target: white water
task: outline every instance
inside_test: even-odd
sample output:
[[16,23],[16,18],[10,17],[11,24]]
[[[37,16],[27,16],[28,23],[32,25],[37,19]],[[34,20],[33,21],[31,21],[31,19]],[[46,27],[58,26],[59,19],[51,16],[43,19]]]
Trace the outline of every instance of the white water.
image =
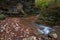
[[37,28],[38,32],[41,34],[47,35],[48,34],[53,31],[55,31],[55,30],[47,26],[42,25],[34,23],[32,25]]

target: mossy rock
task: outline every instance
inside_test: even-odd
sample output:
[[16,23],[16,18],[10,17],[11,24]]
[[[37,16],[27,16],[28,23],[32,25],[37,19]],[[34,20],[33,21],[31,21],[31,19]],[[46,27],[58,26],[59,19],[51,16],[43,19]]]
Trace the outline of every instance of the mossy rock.
[[0,15],[0,20],[3,20],[7,17],[5,15],[1,14]]

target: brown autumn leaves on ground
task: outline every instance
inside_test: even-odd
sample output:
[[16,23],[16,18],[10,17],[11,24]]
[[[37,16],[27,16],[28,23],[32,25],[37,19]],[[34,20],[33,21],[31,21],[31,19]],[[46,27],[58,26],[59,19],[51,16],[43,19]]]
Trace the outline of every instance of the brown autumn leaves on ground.
[[[40,33],[37,33],[35,28],[33,28],[30,22],[34,21],[35,19],[35,15],[33,18],[32,16],[25,19],[26,18],[16,18],[18,17],[15,18],[11,17],[13,18],[9,17],[4,20],[0,21],[0,40],[41,40],[41,35],[38,34]],[[55,39],[50,39],[53,40]],[[57,31],[59,31],[58,29]],[[57,40],[59,40],[58,38]],[[55,27],[55,29],[56,29],[56,28]]]
[[28,23],[30,22],[26,22],[28,21],[20,18],[6,18],[5,20],[1,21],[0,22],[0,40],[40,40],[41,39],[38,33],[36,33],[34,28],[31,27],[33,26]]

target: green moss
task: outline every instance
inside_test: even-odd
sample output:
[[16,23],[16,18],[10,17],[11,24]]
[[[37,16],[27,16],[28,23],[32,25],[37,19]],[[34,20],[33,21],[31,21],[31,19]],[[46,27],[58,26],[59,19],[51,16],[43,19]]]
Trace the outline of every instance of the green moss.
[[59,7],[60,7],[60,0],[56,0],[56,6]]
[[0,15],[0,20],[4,20],[5,19],[5,15],[1,14]]
[[53,1],[55,0],[35,0],[35,6],[39,8],[44,8],[50,4],[55,2]]

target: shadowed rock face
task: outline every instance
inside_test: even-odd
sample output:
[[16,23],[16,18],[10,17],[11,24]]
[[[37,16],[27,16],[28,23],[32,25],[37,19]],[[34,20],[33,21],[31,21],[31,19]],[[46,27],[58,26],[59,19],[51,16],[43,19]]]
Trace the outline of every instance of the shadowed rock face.
[[25,20],[21,18],[6,18],[5,20],[1,21],[0,22],[0,40],[40,40],[41,39],[38,33],[37,33],[35,28],[33,28],[31,24]]
[[28,8],[29,6],[30,8],[33,2],[32,0],[27,0],[29,1],[25,0],[6,0],[4,3],[4,0],[1,4],[0,2],[0,6],[4,9],[8,9],[8,7],[12,7],[18,5],[16,4],[20,3]]
[[[1,5],[0,5],[0,10],[4,11],[2,13],[4,14],[9,14],[9,15],[11,14],[12,16],[13,14],[18,14],[19,15],[19,14],[25,15],[25,14],[27,15],[27,14],[32,14],[32,13],[35,13],[38,14],[39,13],[39,11],[37,11],[38,9],[34,7],[34,0],[7,0],[7,1],[0,3]],[[21,3],[19,4],[19,3]],[[19,4],[19,5],[18,4]],[[20,5],[21,4],[21,5]]]

